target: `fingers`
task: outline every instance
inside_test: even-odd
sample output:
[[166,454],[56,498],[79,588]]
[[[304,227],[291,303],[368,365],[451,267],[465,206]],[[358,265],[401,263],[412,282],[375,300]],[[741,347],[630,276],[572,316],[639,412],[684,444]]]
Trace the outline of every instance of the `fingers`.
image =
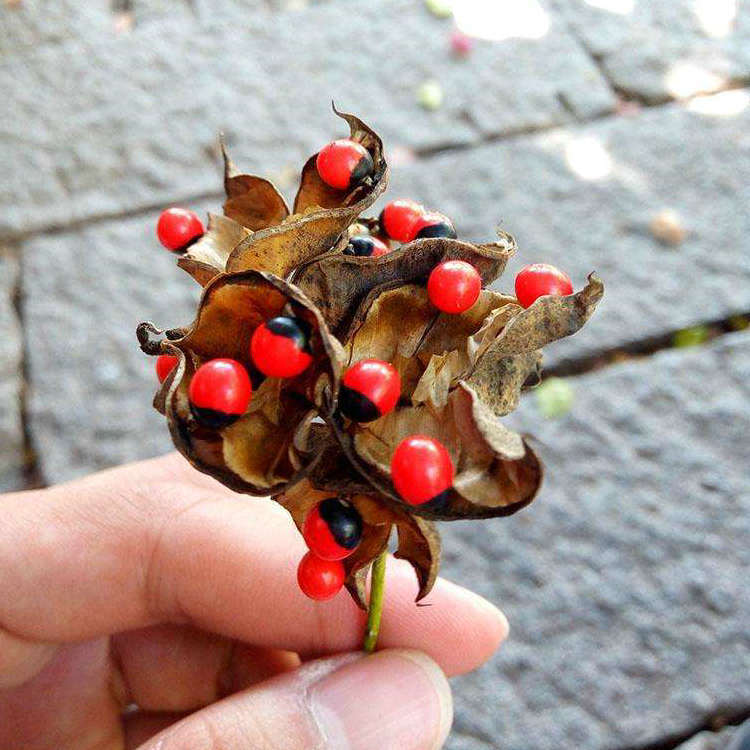
[[131,631],[112,638],[113,656],[122,676],[128,703],[136,703],[143,711],[184,712],[205,706],[227,695],[299,666],[299,657],[289,652],[256,648],[186,626],[163,625]]
[[452,704],[450,690],[445,676],[434,662],[417,651],[387,650],[368,657],[350,655],[308,663],[294,672],[280,676],[200,711],[157,735],[141,746],[141,750],[215,750],[230,747],[234,750],[307,750],[314,748],[365,750],[382,747],[403,750],[436,750],[444,745],[452,720]]
[[[210,480],[211,488],[163,478],[165,461],[138,464],[46,491],[6,496],[1,500],[0,557],[0,624],[12,635],[39,641],[79,640],[164,622],[187,623],[248,643],[300,652],[307,656],[358,648],[365,618],[345,592],[325,604],[311,602],[297,589],[295,569],[305,547],[287,512],[269,500],[233,495]],[[381,645],[423,649],[451,675],[473,669],[488,658],[508,632],[503,616],[486,601],[464,589],[439,580],[425,607],[415,607],[416,582],[408,564],[395,562],[389,566]]]

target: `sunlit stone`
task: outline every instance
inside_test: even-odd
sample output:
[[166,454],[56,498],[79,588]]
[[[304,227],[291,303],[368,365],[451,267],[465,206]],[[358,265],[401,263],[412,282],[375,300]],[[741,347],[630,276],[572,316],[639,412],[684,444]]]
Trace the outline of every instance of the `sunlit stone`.
[[550,25],[549,16],[537,0],[457,0],[453,4],[453,14],[456,25],[464,33],[473,37],[498,41],[510,38],[540,39],[549,31]]
[[600,180],[612,173],[613,163],[611,157],[599,139],[589,136],[574,139],[568,142],[565,147],[565,156],[567,164],[576,175],[585,180]]

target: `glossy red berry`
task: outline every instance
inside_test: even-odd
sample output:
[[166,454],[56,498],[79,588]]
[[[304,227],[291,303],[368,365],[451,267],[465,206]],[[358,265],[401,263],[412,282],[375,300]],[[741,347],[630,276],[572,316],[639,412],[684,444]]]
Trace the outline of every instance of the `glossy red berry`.
[[362,535],[362,520],[356,509],[350,504],[335,497],[324,499],[307,514],[303,526],[302,533],[310,551],[318,557],[325,560],[341,560],[351,555],[360,543]]
[[355,235],[350,239],[346,248],[344,250],[342,254],[361,257],[378,257],[390,253],[390,248],[379,238],[366,235]]
[[471,308],[478,299],[482,286],[481,278],[476,268],[466,261],[458,260],[449,260],[441,263],[434,268],[429,277],[427,287],[430,300],[435,307],[444,312],[452,314],[460,314]]
[[572,294],[573,288],[571,280],[569,276],[555,267],[548,264],[538,263],[525,266],[517,275],[515,281],[515,290],[518,301],[522,307],[527,308],[536,301],[539,297],[547,295],[555,295],[562,296]]
[[343,586],[346,575],[343,564],[337,560],[324,560],[309,551],[302,559],[298,567],[297,576],[299,587],[305,595],[312,599],[321,601],[329,599],[336,595]]
[[454,467],[449,453],[438,440],[419,434],[408,436],[398,445],[391,459],[391,473],[394,486],[399,495],[410,505],[419,505],[431,502],[440,502],[452,487],[454,475]]
[[210,360],[201,365],[192,377],[188,393],[191,409],[198,422],[212,428],[220,428],[231,423],[244,413],[250,402],[252,394],[252,385],[247,372],[243,365],[235,360],[222,358]]
[[254,331],[251,341],[251,354],[254,365],[260,372],[269,377],[288,378],[298,376],[314,361],[309,351],[309,328],[301,319],[281,316],[272,319],[261,325]]
[[450,219],[441,213],[435,212],[427,212],[417,219],[413,229],[415,239],[426,238],[436,238],[440,237],[453,238],[457,237],[455,229]]
[[424,212],[423,206],[413,200],[405,199],[398,199],[387,204],[381,212],[379,219],[379,223],[382,230],[389,237],[400,242],[409,242],[415,237],[414,226]]
[[373,359],[365,359],[349,368],[343,376],[338,403],[340,412],[349,419],[361,423],[370,422],[390,412],[397,404],[401,391],[401,382],[399,374],[389,362]]
[[179,252],[184,250],[203,235],[205,231],[203,224],[195,212],[183,208],[173,207],[162,212],[157,222],[157,236],[162,245],[173,252]]
[[349,139],[340,139],[327,144],[318,154],[316,158],[316,165],[320,178],[329,186],[339,190],[348,190],[361,182],[373,172],[374,164],[372,157],[368,150],[361,144]]
[[165,354],[157,356],[156,365],[156,371],[159,382],[164,382],[164,381],[176,366],[178,362],[178,358],[176,356]]

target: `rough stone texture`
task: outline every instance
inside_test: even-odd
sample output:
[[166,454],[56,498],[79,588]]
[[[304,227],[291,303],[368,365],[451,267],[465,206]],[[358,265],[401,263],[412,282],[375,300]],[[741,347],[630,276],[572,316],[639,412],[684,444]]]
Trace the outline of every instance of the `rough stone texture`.
[[[610,117],[599,122],[450,153],[396,168],[387,199],[408,195],[455,216],[460,235],[487,241],[497,225],[515,234],[521,250],[498,285],[512,291],[515,273],[528,262],[549,262],[568,270],[578,287],[592,269],[598,271],[607,286],[605,298],[591,323],[579,334],[548,348],[547,362],[573,357],[750,309],[750,216],[746,209],[750,199],[750,108],[736,117],[720,118],[697,114],[679,105],[670,105],[628,117]],[[680,214],[689,235],[677,248],[661,245],[647,229],[652,216],[667,207]],[[573,170],[565,157],[578,149],[596,159],[598,146],[612,162],[611,173],[600,179],[586,180]]]
[[533,398],[525,398],[511,421],[515,427],[536,434],[549,474],[537,503],[514,517],[481,524],[444,524],[445,574],[477,589],[505,609],[511,624],[511,637],[496,658],[477,673],[456,680],[456,729],[449,747],[453,750],[535,750],[632,748],[687,731],[717,711],[736,712],[750,707],[750,589],[745,585],[750,558],[750,490],[747,483],[747,436],[750,432],[750,332],[728,336],[704,348],[666,352],[570,380],[577,394],[573,409],[562,419],[547,422],[537,415]]
[[[617,0],[585,2],[578,0],[554,0],[573,30],[590,52],[599,58],[609,80],[624,93],[653,101],[660,101],[689,93],[704,93],[724,88],[727,84],[750,80],[750,8],[747,3],[705,0]],[[618,6],[627,12],[619,13],[596,6]]]
[[36,238],[24,246],[24,282],[29,293],[23,297],[30,370],[29,419],[42,475],[49,482],[57,482],[120,462],[155,455],[169,449],[171,444],[164,420],[153,409],[150,402],[157,386],[153,360],[139,350],[135,334],[136,323],[149,319],[166,328],[189,324],[194,316],[200,287],[174,265],[174,256],[159,247],[153,232],[156,215],[144,215],[126,220],[94,225],[79,231]]
[[[548,33],[539,40],[517,39],[479,43],[468,60],[456,60],[447,52],[451,23],[436,19],[413,0],[360,1],[347,3],[346,18],[357,17],[357,27],[369,30],[352,44],[352,24],[342,22],[341,4],[333,2],[291,13],[246,12],[243,8],[170,19],[168,26],[151,22],[122,36],[80,35],[60,44],[44,45],[21,57],[10,56],[0,64],[0,90],[6,92],[6,117],[0,128],[0,153],[5,173],[0,189],[0,202],[9,208],[0,216],[0,234],[23,232],[216,191],[216,134],[222,128],[245,166],[268,174],[295,167],[342,128],[328,107],[332,97],[340,107],[354,109],[380,129],[391,147],[428,148],[447,143],[469,143],[485,136],[550,125],[603,113],[613,107],[614,98],[593,62],[554,16]],[[416,102],[416,88],[432,77],[445,89],[445,104],[436,112],[425,112]]]
[[[19,4],[10,6],[3,2],[0,6],[0,58],[23,56],[39,46],[59,44],[74,38],[97,38],[110,41],[119,33],[126,33],[125,28],[118,32],[116,4],[109,0],[86,0],[82,2],[75,0],[22,0]],[[155,20],[188,18],[191,14],[186,0],[134,0],[133,5],[133,22],[139,28]]]
[[739,741],[738,735],[740,731],[750,732],[750,723],[746,726],[742,727],[729,727],[718,732],[704,731],[696,735],[684,743],[680,744],[676,750],[746,750],[730,743]]
[[21,418],[21,359],[22,353],[21,332],[13,301],[18,279],[18,263],[16,257],[6,248],[0,246],[0,491],[19,489],[22,485],[22,478],[24,446]]

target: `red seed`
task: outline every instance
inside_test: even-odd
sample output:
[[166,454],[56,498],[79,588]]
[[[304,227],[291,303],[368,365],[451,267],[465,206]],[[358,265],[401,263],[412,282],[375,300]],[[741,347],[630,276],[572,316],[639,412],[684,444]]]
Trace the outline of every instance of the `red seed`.
[[339,399],[339,411],[354,422],[365,423],[375,420],[393,410],[398,402],[401,391],[401,382],[399,374],[389,362],[373,359],[367,359],[359,362],[349,368],[343,376]]
[[157,357],[156,364],[156,371],[159,382],[164,382],[164,381],[176,366],[178,362],[178,357],[166,354],[162,354]]
[[322,601],[330,599],[338,593],[343,586],[346,575],[344,566],[340,561],[324,560],[316,556],[312,552],[308,552],[302,559],[298,567],[297,576],[299,587],[305,595],[312,599]]
[[201,365],[192,377],[188,391],[188,396],[193,413],[198,421],[209,427],[216,428],[222,427],[234,421],[246,411],[252,396],[252,385],[247,372],[243,365],[235,360],[226,358],[221,358],[208,361]]
[[442,213],[431,211],[425,213],[417,220],[412,228],[413,234],[412,239],[431,238],[445,237],[448,238],[456,238],[457,234],[451,220]]
[[539,297],[549,295],[563,296],[572,294],[573,288],[571,280],[569,276],[552,265],[540,263],[525,266],[517,275],[515,281],[515,290],[518,301],[522,307],[527,308],[535,302]]
[[201,237],[205,232],[203,224],[195,212],[183,208],[173,207],[162,212],[157,223],[157,236],[163,246],[174,252],[185,250],[188,246]]
[[387,236],[400,242],[408,242],[414,239],[415,233],[414,226],[424,212],[424,207],[412,200],[406,199],[398,199],[387,204],[382,211],[379,218],[380,226]]
[[362,520],[356,509],[351,505],[335,497],[331,497],[324,500],[311,509],[304,521],[302,533],[310,551],[318,557],[327,560],[341,560],[352,554],[360,543],[362,535]]
[[316,165],[319,176],[326,184],[338,190],[347,190],[355,186],[371,174],[374,168],[374,162],[368,150],[361,144],[349,139],[340,139],[327,144],[318,154],[316,158]]
[[433,305],[442,311],[451,314],[460,314],[471,308],[478,299],[482,286],[482,280],[476,268],[466,261],[456,260],[449,260],[441,263],[433,269],[428,280],[428,295]]
[[251,354],[254,365],[260,372],[269,377],[289,378],[299,376],[314,360],[307,350],[309,340],[301,320],[286,316],[280,316],[264,323],[254,331],[251,341]]
[[391,474],[394,487],[407,504],[418,505],[433,501],[438,501],[452,486],[454,475],[454,467],[449,453],[439,441],[423,435],[410,435],[397,446],[391,461]]

